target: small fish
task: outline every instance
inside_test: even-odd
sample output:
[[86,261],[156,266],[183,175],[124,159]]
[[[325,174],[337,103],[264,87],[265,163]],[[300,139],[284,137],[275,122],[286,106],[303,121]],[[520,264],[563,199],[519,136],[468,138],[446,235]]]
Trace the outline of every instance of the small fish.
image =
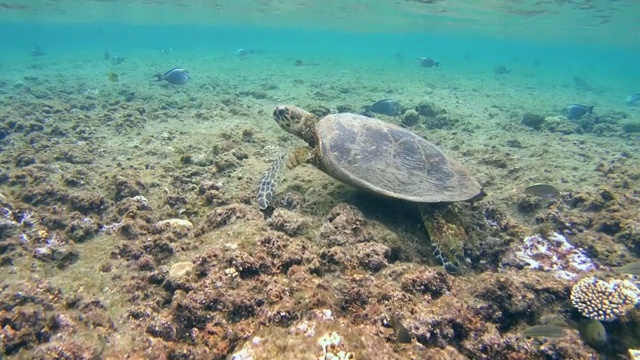
[[579,76],[572,76],[572,78],[576,87],[581,88],[586,90],[590,90],[592,88],[590,84],[587,81],[587,80]]
[[640,93],[636,93],[636,94],[629,95],[627,98],[627,102],[628,104],[632,104],[640,100]]
[[250,54],[255,55],[263,54],[264,52],[264,50],[258,49],[252,49],[238,48],[240,49],[236,49],[236,50],[234,53],[236,56],[243,57]]
[[301,60],[295,60],[294,65],[298,67],[305,66],[316,66],[321,65],[318,63],[310,63],[304,62]]
[[535,326],[529,327],[524,330],[522,334],[525,337],[542,337],[559,338],[565,336],[565,331],[562,327],[549,325],[537,325]]
[[597,349],[604,347],[607,343],[608,338],[607,333],[605,328],[601,322],[597,320],[589,320],[580,324],[579,328],[579,332],[582,340],[590,346]]
[[117,65],[121,64],[125,62],[125,58],[117,56],[112,56],[110,60],[112,65]]
[[108,75],[108,79],[113,82],[117,82],[119,81],[119,77],[116,73],[110,72]]
[[382,114],[390,116],[396,115],[400,113],[401,109],[401,105],[397,101],[390,99],[385,99],[377,102],[370,106],[366,106],[364,112],[370,112]]
[[542,198],[554,198],[559,196],[560,194],[559,190],[553,186],[548,184],[535,184],[528,187],[524,190],[525,193],[536,196]]
[[493,70],[495,74],[501,75],[504,74],[509,74],[511,70],[507,68],[503,65],[496,65]]
[[435,67],[433,66],[438,67],[440,63],[441,62],[437,62],[431,58],[421,57],[417,59],[419,66],[428,68]]
[[592,113],[595,106],[586,106],[578,104],[573,104],[566,107],[563,112],[567,117],[570,120],[576,120],[582,117],[583,115]]
[[189,72],[182,68],[174,68],[163,74],[159,74],[153,75],[157,78],[156,81],[160,81],[165,80],[172,84],[181,85],[179,84],[184,84],[190,79]]
[[111,54],[107,51],[105,51],[103,55],[103,57],[105,61],[109,61],[111,58]]
[[616,273],[630,274],[633,275],[640,276],[640,261],[636,261],[636,262],[629,263],[620,267],[613,267],[612,270]]
[[250,54],[250,50],[242,48],[240,48],[235,50],[234,55],[241,57],[245,56],[249,54]]
[[29,52],[32,57],[39,57],[46,56],[46,52],[38,45],[37,44],[34,48],[30,49],[30,51]]
[[396,342],[401,343],[411,343],[411,336],[409,332],[402,324],[400,320],[396,315],[389,320],[389,325],[393,328]]

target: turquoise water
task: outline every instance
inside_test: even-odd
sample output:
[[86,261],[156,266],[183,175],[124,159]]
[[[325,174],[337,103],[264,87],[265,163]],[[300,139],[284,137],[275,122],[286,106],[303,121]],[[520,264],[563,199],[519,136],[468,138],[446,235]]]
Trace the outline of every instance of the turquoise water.
[[[207,57],[232,55],[237,48],[260,49],[267,55],[275,57],[317,58],[343,60],[368,65],[411,66],[416,57],[432,57],[443,64],[443,71],[472,77],[499,64],[535,78],[564,79],[573,75],[604,83],[623,98],[627,92],[636,92],[640,77],[637,65],[640,61],[640,45],[602,42],[563,41],[561,35],[553,39],[536,40],[531,38],[495,38],[481,33],[468,35],[421,32],[386,33],[382,32],[351,32],[347,30],[261,27],[236,25],[232,26],[172,25],[135,25],[119,23],[81,24],[68,25],[57,23],[6,23],[0,25],[2,59],[0,63],[6,66],[22,61],[30,61],[28,51],[37,44],[46,51],[49,59],[73,57],[84,60],[93,55],[98,60],[104,51],[124,57],[148,57],[149,53],[170,49],[178,56],[183,55]],[[181,66],[188,67],[188,63],[184,61]]]

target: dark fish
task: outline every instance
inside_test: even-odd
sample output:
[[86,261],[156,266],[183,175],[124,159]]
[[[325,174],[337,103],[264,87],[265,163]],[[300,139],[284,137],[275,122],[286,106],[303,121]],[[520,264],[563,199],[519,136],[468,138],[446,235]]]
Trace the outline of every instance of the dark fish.
[[636,262],[626,264],[626,265],[619,267],[613,267],[612,270],[617,273],[631,274],[632,275],[640,276],[640,261],[636,261]]
[[565,330],[559,326],[543,325],[537,325],[535,326],[529,327],[524,330],[522,334],[525,337],[544,337],[559,338],[565,336]]
[[165,80],[170,83],[178,85],[181,84],[185,84],[189,80],[190,76],[188,71],[182,68],[174,68],[163,74],[159,74],[153,75],[157,78],[156,81],[160,81]]
[[595,106],[586,106],[578,104],[573,104],[566,107],[563,112],[567,117],[570,120],[576,120],[582,117],[583,115],[592,113]]
[[401,343],[411,343],[411,336],[407,329],[403,325],[398,317],[394,317],[390,319],[389,324],[393,328],[395,336],[396,342]]
[[589,320],[580,324],[579,330],[582,340],[590,346],[594,348],[601,348],[607,344],[607,340],[608,336],[605,328],[601,322],[597,320]]
[[111,59],[111,56],[109,52],[107,51],[105,51],[103,55],[104,60],[107,61]]
[[111,71],[108,75],[108,79],[113,82],[118,82],[119,80],[119,76],[116,74],[112,72]]
[[507,68],[503,65],[497,65],[499,66],[495,66],[493,70],[495,74],[501,75],[504,74],[509,74],[511,70]]
[[390,99],[385,99],[377,102],[370,106],[366,106],[364,112],[370,112],[382,114],[390,116],[396,115],[400,113],[401,109],[401,105],[397,101]]
[[433,67],[438,67],[440,63],[441,62],[437,62],[431,58],[421,57],[417,59],[419,66],[428,68]]
[[314,66],[321,65],[318,63],[308,63],[304,62],[301,60],[295,60],[294,65],[299,67],[302,66]]
[[110,62],[111,60],[111,64],[116,65],[117,65],[121,64],[125,62],[125,58],[117,56],[112,56]]
[[640,100],[640,93],[638,94],[633,94],[628,96],[627,99],[627,103],[630,104],[631,104],[639,100]]
[[528,187],[524,190],[525,193],[539,197],[544,198],[554,198],[559,196],[560,194],[558,189],[551,185],[545,184],[535,184]]

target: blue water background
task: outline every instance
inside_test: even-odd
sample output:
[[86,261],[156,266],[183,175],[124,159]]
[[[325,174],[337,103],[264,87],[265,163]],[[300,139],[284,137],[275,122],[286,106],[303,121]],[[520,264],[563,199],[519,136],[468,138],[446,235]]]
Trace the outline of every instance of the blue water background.
[[508,39],[491,37],[422,32],[416,33],[355,33],[333,30],[308,30],[296,28],[197,26],[175,25],[168,26],[130,25],[119,23],[85,24],[76,25],[11,23],[0,25],[0,51],[3,55],[0,66],[29,60],[28,50],[39,44],[51,58],[77,57],[93,53],[98,61],[105,50],[124,57],[144,56],[145,52],[172,48],[176,53],[202,57],[231,56],[236,48],[262,49],[270,56],[300,58],[310,62],[315,58],[340,60],[356,64],[388,66],[390,71],[406,66],[420,56],[431,57],[442,63],[442,69],[450,73],[473,77],[499,64],[541,79],[570,79],[573,75],[606,83],[611,91],[619,91],[621,98],[633,92],[640,92],[640,47],[612,45],[604,43],[585,43],[565,42],[560,36],[552,41],[537,41],[529,39]]

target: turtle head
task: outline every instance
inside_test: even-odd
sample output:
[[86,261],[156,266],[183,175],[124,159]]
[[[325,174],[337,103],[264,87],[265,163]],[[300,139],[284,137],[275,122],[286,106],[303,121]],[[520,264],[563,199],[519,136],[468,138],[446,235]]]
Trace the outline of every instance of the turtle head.
[[312,134],[317,120],[317,116],[307,111],[295,106],[287,105],[279,105],[273,111],[273,116],[278,125],[286,131],[301,138],[306,141],[311,140]]

